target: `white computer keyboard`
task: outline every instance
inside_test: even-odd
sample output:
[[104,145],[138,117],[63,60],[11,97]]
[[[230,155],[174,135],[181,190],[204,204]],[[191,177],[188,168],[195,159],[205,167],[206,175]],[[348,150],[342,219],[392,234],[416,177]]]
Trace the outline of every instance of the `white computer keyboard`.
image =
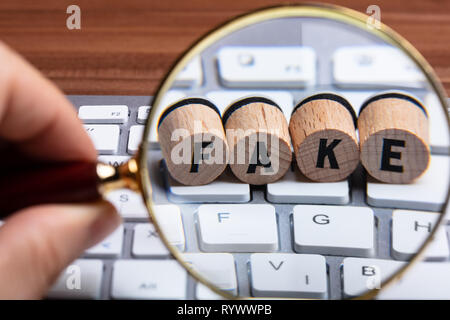
[[[432,226],[437,216],[428,212],[441,209],[449,181],[449,156],[444,154],[433,154],[430,168],[420,180],[411,185],[387,185],[368,180],[366,191],[363,182],[354,180],[332,183],[310,183],[294,168],[281,180],[263,187],[254,187],[238,182],[228,171],[208,186],[181,186],[161,170],[161,153],[153,150],[154,169],[161,171],[161,181],[154,181],[156,198],[161,201],[167,225],[171,225],[169,239],[181,251],[198,251],[204,253],[192,253],[192,260],[223,272],[227,276],[221,278],[223,288],[234,292],[247,293],[260,296],[272,296],[284,289],[285,296],[313,298],[336,298],[355,295],[367,282],[360,274],[361,267],[376,258],[383,269],[392,270],[412,255],[427,233],[416,233],[401,226],[420,220],[420,228],[427,229]],[[63,274],[49,296],[53,298],[184,299],[188,298],[207,299],[216,297],[207,288],[195,284],[170,256],[159,239],[152,224],[148,223],[146,210],[139,195],[127,190],[117,190],[108,195],[124,219],[124,223],[109,237],[89,250],[75,262],[82,270],[81,291],[67,289],[64,282],[71,272]],[[146,107],[142,105],[149,97],[74,96],[70,98],[79,109],[81,118],[88,117],[86,128],[100,153],[99,160],[119,165],[134,153],[138,144]],[[408,279],[381,297],[450,298],[450,285],[449,241],[446,227],[440,231],[426,257],[428,261],[419,266]],[[243,220],[229,227],[234,231],[238,228],[246,231],[247,236],[234,239],[223,228],[218,232],[211,214],[220,210],[240,216],[246,214]],[[318,228],[309,218],[318,210],[337,223],[329,228]],[[301,288],[283,279],[291,277],[293,272],[298,276],[300,269],[314,285]],[[228,101],[237,95],[233,90],[228,97],[225,91],[210,93]],[[184,214],[192,211],[192,207],[196,208],[196,221]],[[391,206],[403,208],[402,212],[382,208]],[[251,280],[245,278],[248,260]],[[281,263],[291,266],[279,272]],[[202,255],[212,255],[213,259],[202,260]],[[193,236],[197,228],[199,233],[198,239]],[[280,289],[280,283],[287,286]],[[289,95],[285,92],[279,96]]]
[[[152,182],[155,201],[164,213],[164,224],[168,226],[168,239],[196,266],[213,269],[220,275],[220,285],[223,290],[247,296],[275,296],[337,299],[356,295],[367,286],[367,277],[361,274],[361,268],[376,263],[386,274],[410,258],[435,222],[437,215],[431,212],[441,210],[449,186],[450,168],[450,146],[445,114],[434,95],[424,94],[417,85],[422,79],[413,68],[382,45],[338,47],[333,54],[325,56],[317,50],[299,48],[304,59],[292,61],[292,49],[284,48],[244,47],[223,48],[214,55],[194,60],[179,77],[175,88],[167,94],[163,105],[191,95],[202,95],[217,105],[221,111],[233,100],[248,95],[266,95],[281,106],[288,120],[296,101],[316,91],[334,91],[346,97],[357,111],[364,99],[383,88],[386,83],[413,93],[423,100],[429,114],[432,156],[430,166],[425,175],[411,185],[389,185],[363,178],[360,170],[347,181],[328,183],[308,182],[294,166],[280,181],[259,187],[241,183],[228,171],[207,186],[184,186],[175,182],[165,171],[161,153],[157,148],[150,151]],[[218,297],[203,286],[196,284],[168,253],[148,219],[146,210],[139,195],[127,190],[117,190],[107,196],[123,217],[123,223],[113,234],[89,250],[74,263],[81,269],[81,290],[67,288],[66,281],[70,274],[70,267],[64,272],[48,296],[52,298],[135,299],[209,299]],[[149,113],[151,96],[68,96],[76,108],[99,153],[99,160],[113,164],[123,163],[137,150],[145,121]],[[383,293],[382,298],[450,298],[450,273],[449,228],[446,224],[440,231],[426,254],[426,260],[390,290]],[[273,49],[289,63],[285,68],[260,68],[254,61],[266,61],[273,53]],[[219,210],[238,217],[229,229],[217,228],[217,219],[211,219]],[[335,223],[318,228],[310,217],[319,211],[323,219],[332,219]],[[245,237],[234,238],[231,229],[244,231]],[[377,64],[378,58],[388,55],[390,63]],[[367,67],[377,71],[377,77],[368,77]],[[418,222],[416,231],[403,227]],[[294,276],[305,281],[288,281]],[[150,140],[157,141],[155,129]],[[446,223],[450,223],[450,214],[446,214]]]

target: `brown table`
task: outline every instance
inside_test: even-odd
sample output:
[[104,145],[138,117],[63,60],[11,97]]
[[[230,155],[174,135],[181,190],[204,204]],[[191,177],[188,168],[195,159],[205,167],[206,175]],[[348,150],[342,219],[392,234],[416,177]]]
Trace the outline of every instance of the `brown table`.
[[[176,57],[192,42],[213,27],[238,14],[257,8],[287,2],[268,0],[208,1],[192,0],[175,1],[171,0],[38,0],[0,0],[0,38],[22,54],[61,88],[66,94],[115,94],[148,95],[153,94],[158,83]],[[405,1],[389,0],[348,0],[333,2],[363,12],[373,3],[381,7],[381,20],[408,39],[422,53],[435,69],[450,95],[450,1],[409,0]],[[66,29],[67,7],[76,3],[81,9],[81,30],[70,30]]]

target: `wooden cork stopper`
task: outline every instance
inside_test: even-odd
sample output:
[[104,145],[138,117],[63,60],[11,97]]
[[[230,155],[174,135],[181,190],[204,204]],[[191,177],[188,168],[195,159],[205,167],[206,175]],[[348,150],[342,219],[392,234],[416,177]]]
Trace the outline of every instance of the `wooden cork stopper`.
[[339,181],[347,178],[355,169],[359,162],[359,150],[356,132],[356,114],[348,101],[339,95],[328,93],[321,93],[309,97],[300,102],[294,109],[291,116],[289,127],[298,166],[301,172],[308,178],[314,181],[325,182]]
[[230,149],[230,166],[232,171],[238,179],[246,183],[258,185],[274,182],[283,176],[289,168],[292,158],[291,145],[287,122],[283,113],[279,106],[269,99],[261,97],[250,97],[238,101],[230,105],[223,114],[223,123],[226,130],[228,144]]
[[218,177],[225,169],[227,165],[228,155],[228,148],[224,131],[219,111],[216,106],[207,100],[199,98],[188,98],[180,101],[172,105],[165,110],[161,116],[158,123],[158,133],[161,149],[169,172],[172,177],[179,182],[185,185],[201,185],[209,183]]
[[372,97],[363,103],[359,113],[358,126],[360,139],[361,161],[368,173],[375,178],[383,182],[400,184],[409,183],[413,181],[424,173],[428,166],[430,159],[428,118],[426,110],[419,101],[408,95],[401,93],[384,93]]

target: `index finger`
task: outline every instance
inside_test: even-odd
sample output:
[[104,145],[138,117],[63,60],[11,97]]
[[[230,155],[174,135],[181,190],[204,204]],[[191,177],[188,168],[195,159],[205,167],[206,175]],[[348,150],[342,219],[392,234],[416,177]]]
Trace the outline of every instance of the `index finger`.
[[42,159],[55,160],[83,160],[96,161],[96,152],[92,142],[80,122],[72,105],[54,85],[29,64],[5,45],[0,42],[0,139],[5,140],[13,144],[25,153]]

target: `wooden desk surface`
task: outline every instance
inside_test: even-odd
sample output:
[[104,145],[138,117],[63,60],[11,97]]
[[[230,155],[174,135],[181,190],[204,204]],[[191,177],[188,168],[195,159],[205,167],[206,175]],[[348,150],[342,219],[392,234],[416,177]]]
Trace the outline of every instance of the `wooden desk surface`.
[[[258,0],[244,0],[234,1],[166,0],[162,1],[150,0],[75,0],[1,0],[0,5],[0,38],[22,54],[62,89],[66,94],[117,94],[146,95],[153,94],[159,81],[177,56],[191,43],[207,31],[234,16],[256,8],[283,3],[288,1]],[[390,0],[345,0],[333,2],[363,12],[373,3],[381,7],[381,20],[402,35],[418,48],[435,69],[450,96],[450,1],[408,0],[404,1]],[[76,3],[81,9],[81,30],[70,30],[66,29],[67,7]]]

